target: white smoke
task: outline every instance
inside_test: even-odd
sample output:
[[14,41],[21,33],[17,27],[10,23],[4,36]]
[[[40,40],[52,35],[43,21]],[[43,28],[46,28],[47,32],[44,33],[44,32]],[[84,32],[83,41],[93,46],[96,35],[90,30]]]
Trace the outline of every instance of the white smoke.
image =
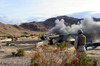
[[55,33],[58,34],[66,34],[70,33],[73,34],[77,34],[77,31],[81,29],[82,29],[84,34],[86,35],[88,41],[89,40],[93,40],[93,42],[99,41],[100,43],[100,22],[98,21],[94,21],[92,17],[86,17],[82,20],[81,20],[80,24],[78,21],[78,24],[74,24],[70,26],[65,26],[64,21],[64,19],[61,19],[61,21],[57,20],[59,19],[55,20],[56,26],[55,24],[55,28],[54,26],[51,30],[49,30],[48,34],[54,33],[53,34]]
[[64,23],[64,19],[61,19],[59,22],[58,18],[56,21],[55,19],[55,27],[54,27],[50,30],[49,31],[47,34],[68,34],[66,29],[66,25]]
[[92,41],[96,41],[95,42],[99,40],[100,40],[100,22],[98,21],[94,21],[92,17],[85,17],[82,21],[81,19],[81,23],[77,25],[75,24],[71,25],[70,29],[68,26],[69,29],[66,29],[71,32],[69,33],[78,33],[76,32],[80,29],[82,29],[84,33],[87,37],[87,40],[92,39],[94,40]]

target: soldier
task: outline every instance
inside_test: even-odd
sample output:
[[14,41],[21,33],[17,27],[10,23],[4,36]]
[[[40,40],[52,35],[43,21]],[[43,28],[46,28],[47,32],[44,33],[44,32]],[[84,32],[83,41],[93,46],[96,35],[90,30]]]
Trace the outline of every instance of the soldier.
[[78,53],[81,52],[85,52],[86,51],[85,47],[86,41],[86,36],[84,35],[82,30],[78,30],[77,34],[78,33],[77,43],[75,47]]

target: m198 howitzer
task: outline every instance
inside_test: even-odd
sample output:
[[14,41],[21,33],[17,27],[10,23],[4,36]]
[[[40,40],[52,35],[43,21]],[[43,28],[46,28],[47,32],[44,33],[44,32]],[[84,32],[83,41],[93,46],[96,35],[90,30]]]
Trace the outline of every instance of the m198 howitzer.
[[53,40],[56,40],[56,42],[60,43],[64,41],[69,42],[73,45],[74,45],[74,43],[75,39],[72,38],[70,34],[65,34],[61,35],[57,35],[49,36],[49,44],[52,45],[53,44]]
[[[47,36],[44,36],[44,38],[42,40],[48,40],[50,45],[53,45],[53,40],[56,40],[56,42],[59,42],[59,43],[63,41],[70,42],[71,44],[74,45],[75,39],[73,39],[74,38],[77,37],[77,34],[63,34],[63,35],[47,35]],[[86,51],[88,47],[97,47],[97,46],[100,46],[100,43],[92,43],[90,42],[91,40],[87,38],[87,42],[86,42],[85,48],[86,48]],[[70,38],[70,37],[73,37],[73,38]],[[47,38],[49,38],[47,39]],[[45,39],[44,39],[45,38]]]

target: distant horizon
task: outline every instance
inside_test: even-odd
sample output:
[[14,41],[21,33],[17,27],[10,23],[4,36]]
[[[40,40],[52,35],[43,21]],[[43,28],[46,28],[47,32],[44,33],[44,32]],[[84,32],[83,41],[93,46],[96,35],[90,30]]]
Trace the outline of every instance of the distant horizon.
[[2,22],[8,24],[14,24],[26,22],[35,21],[43,21],[48,18],[53,17],[59,16],[61,15],[65,15],[77,18],[84,18],[85,16],[89,16],[99,18],[100,16],[100,10],[98,6],[100,6],[99,2],[100,2],[99,0],[76,0],[78,1],[74,0],[0,0],[0,22]]
[[[72,15],[59,15],[46,18],[41,17],[45,20],[38,21],[33,19],[36,19],[34,17],[29,20],[29,21],[17,23],[9,23],[1,22],[0,20],[1,23],[14,25],[23,23],[36,22],[41,22],[47,20],[47,19],[56,17],[61,16],[66,16],[75,18],[80,19],[85,18],[85,16],[83,17],[78,17],[78,15],[74,16],[76,15],[70,14]],[[100,18],[100,17],[89,16],[89,17],[96,18]],[[38,17],[37,19],[39,19]],[[80,15],[79,14],[79,16],[80,16]]]

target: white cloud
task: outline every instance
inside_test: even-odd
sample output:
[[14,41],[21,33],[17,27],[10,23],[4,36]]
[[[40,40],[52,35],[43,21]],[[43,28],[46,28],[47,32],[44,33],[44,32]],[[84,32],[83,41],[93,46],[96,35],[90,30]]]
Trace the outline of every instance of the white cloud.
[[45,16],[49,16],[49,17],[54,15],[57,14],[62,15],[69,14],[77,12],[89,11],[93,11],[98,12],[96,11],[100,12],[100,10],[98,6],[100,6],[99,1],[100,0],[42,0],[41,4],[39,6],[38,4],[37,11],[35,14],[36,15],[43,16],[43,14],[45,18]]
[[57,15],[65,15],[74,13],[78,12],[91,11],[93,12],[90,14],[96,13],[100,13],[100,9],[99,6],[100,6],[99,2],[100,4],[99,0],[12,0],[14,1],[10,0],[0,0],[1,1],[0,4],[0,15],[5,16],[9,16],[13,18],[13,19],[15,18],[22,19],[31,17],[35,16],[36,17],[42,17],[46,18],[51,17]]

